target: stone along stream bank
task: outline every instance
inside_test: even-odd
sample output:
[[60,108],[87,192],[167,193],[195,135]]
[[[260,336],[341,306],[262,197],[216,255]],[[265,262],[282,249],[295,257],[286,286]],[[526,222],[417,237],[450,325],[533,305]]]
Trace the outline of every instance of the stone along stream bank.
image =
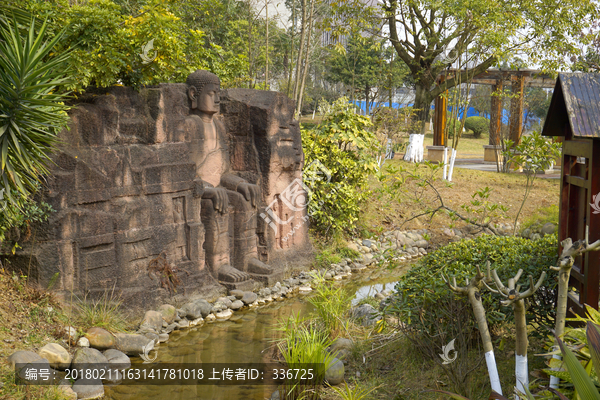
[[[257,292],[233,291],[211,303],[204,299],[197,299],[177,308],[169,304],[147,311],[136,334],[112,334],[99,327],[90,328],[82,338],[72,338],[78,345],[73,355],[57,343],[48,344],[36,353],[31,351],[19,351],[8,358],[10,363],[33,362],[58,370],[84,363],[99,363],[111,368],[111,364],[119,367],[140,364],[144,361],[138,355],[145,353],[159,367],[161,363],[178,364],[272,362],[277,351],[273,341],[276,322],[289,318],[292,313],[305,315],[313,309],[305,298],[312,290],[313,275],[302,271],[298,276],[278,282],[273,287],[261,289]],[[318,271],[328,280],[348,280],[348,290],[353,290],[360,296],[373,293],[374,288],[381,292],[382,284],[391,289],[396,278],[411,265],[406,263],[391,275],[389,271],[375,267],[381,262],[392,259],[403,262],[425,254],[428,243],[423,236],[427,231],[399,232],[386,232],[378,240],[358,240],[349,244],[362,254],[355,260],[346,259]],[[119,385],[119,381],[76,382],[72,385],[63,379],[62,383],[66,398],[79,399],[105,398],[118,400],[133,399],[268,399],[276,388],[272,386],[240,385],[231,386],[205,385],[190,386],[160,385],[145,386],[137,385]],[[355,308],[352,313],[355,318],[361,318],[364,324],[374,323],[374,308],[366,304]],[[388,290],[378,294],[379,298],[390,295]],[[349,279],[355,273],[361,273],[358,278]],[[76,335],[75,329],[68,327],[71,334]]]

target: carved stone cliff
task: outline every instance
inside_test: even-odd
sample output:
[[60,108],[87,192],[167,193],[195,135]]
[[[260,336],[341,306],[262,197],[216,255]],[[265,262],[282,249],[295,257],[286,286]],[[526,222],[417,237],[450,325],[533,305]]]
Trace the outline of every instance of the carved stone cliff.
[[[299,127],[292,117],[294,103],[280,93],[240,89],[221,91],[221,115],[216,117],[217,125],[225,127],[224,149],[232,176],[247,185],[260,187],[260,202],[254,207],[241,195],[228,190],[227,210],[215,210],[205,194],[210,188],[199,175],[197,161],[203,139],[190,121],[189,87],[185,84],[164,84],[137,92],[130,88],[114,87],[97,94],[86,94],[70,113],[72,121],[69,129],[61,133],[62,143],[53,157],[54,163],[45,199],[56,210],[50,217],[49,222],[38,228],[33,239],[11,259],[13,266],[29,273],[30,277],[44,286],[59,272],[54,290],[61,294],[89,292],[97,294],[114,289],[131,303],[157,302],[175,293],[192,296],[223,292],[225,287],[249,289],[278,280],[293,267],[304,264],[310,254],[305,209],[297,206],[294,196],[299,196],[303,159]],[[241,283],[236,279],[228,280],[211,269],[206,254],[214,259],[227,257],[232,268],[250,279]],[[214,229],[221,227],[210,218],[231,221],[223,234],[229,237],[229,243],[216,245]]]

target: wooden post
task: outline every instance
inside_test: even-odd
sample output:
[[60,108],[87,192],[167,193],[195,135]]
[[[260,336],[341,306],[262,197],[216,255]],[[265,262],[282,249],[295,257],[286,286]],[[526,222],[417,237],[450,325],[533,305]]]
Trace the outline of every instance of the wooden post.
[[523,118],[524,88],[524,76],[520,75],[511,75],[512,91],[511,105],[510,128],[509,126],[510,134],[510,138],[514,143],[515,146],[519,144],[521,139]]
[[491,116],[490,126],[489,145],[495,146],[500,145],[500,139],[502,124],[502,99],[501,95],[503,88],[503,82],[500,78],[492,88],[492,93],[496,93],[499,95],[492,95],[491,100]]
[[[444,134],[446,125],[447,111],[447,91],[445,91],[444,96],[439,96],[435,98],[434,103],[434,113],[433,146],[446,146],[446,139]],[[439,80],[438,84],[444,83],[444,76],[441,76]]]

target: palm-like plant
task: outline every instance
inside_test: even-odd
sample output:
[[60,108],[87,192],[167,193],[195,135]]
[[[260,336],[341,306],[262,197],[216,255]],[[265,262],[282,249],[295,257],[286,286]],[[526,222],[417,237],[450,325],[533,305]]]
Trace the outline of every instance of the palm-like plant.
[[19,22],[23,19],[22,15],[14,15],[9,19],[4,12],[0,26],[0,186],[9,203],[18,206],[20,200],[12,191],[17,191],[26,197],[38,188],[41,177],[48,173],[47,165],[50,160],[49,155],[57,141],[57,134],[68,123],[67,108],[63,103],[66,94],[59,91],[62,86],[68,82],[66,67],[69,54],[53,54],[52,50],[63,34],[59,34],[51,39],[46,39],[46,23],[41,24],[36,34],[36,22],[32,19],[28,28],[23,29]]

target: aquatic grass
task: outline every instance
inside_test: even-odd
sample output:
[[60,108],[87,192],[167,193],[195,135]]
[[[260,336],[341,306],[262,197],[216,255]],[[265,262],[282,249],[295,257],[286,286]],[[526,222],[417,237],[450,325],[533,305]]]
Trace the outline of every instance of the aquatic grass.
[[334,356],[326,350],[332,343],[327,332],[319,329],[317,325],[299,316],[299,314],[293,314],[281,324],[278,330],[283,331],[285,335],[283,339],[278,342],[278,348],[289,368],[313,368],[314,379],[302,381],[298,379],[287,380],[279,389],[280,398],[294,400],[304,399],[313,400],[319,399],[326,370],[333,364]]
[[97,299],[88,299],[87,293],[83,299],[75,296],[76,300],[75,308],[79,325],[86,327],[100,327],[114,332],[121,331],[126,331],[127,324],[127,320],[121,309],[122,301],[119,297],[114,294],[114,287],[111,292],[105,291],[101,297]]
[[369,394],[376,390],[380,386],[373,387],[368,389],[364,388],[357,384],[352,388],[348,386],[347,382],[344,382],[344,387],[332,387],[333,391],[334,391],[339,395],[342,400],[363,400],[367,398]]
[[314,306],[320,322],[324,325],[325,329],[331,338],[339,337],[341,332],[348,331],[349,321],[346,317],[351,305],[351,301],[354,295],[346,290],[343,286],[325,280],[322,274],[314,273],[313,285],[314,293],[307,301]]

